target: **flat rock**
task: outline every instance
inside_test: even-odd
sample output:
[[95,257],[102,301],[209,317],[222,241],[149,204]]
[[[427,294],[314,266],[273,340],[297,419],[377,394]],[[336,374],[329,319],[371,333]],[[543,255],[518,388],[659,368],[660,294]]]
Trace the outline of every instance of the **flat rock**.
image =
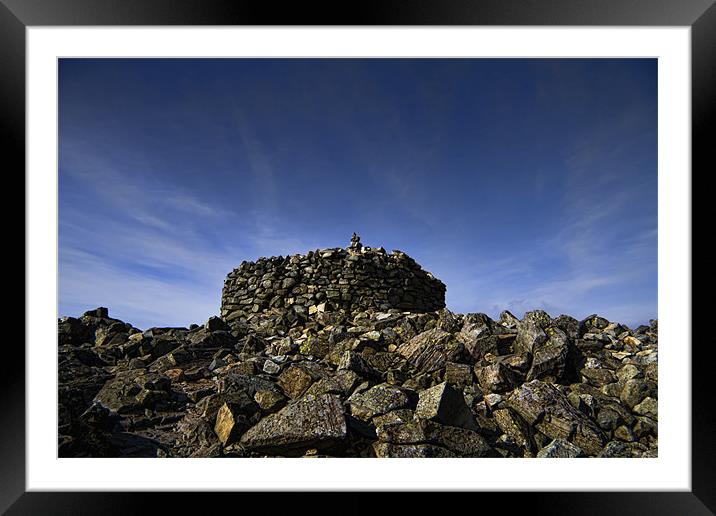
[[365,421],[369,420],[375,416],[396,410],[411,407],[411,402],[410,398],[402,389],[386,383],[377,385],[367,390],[351,396],[348,400],[351,415]]
[[266,416],[243,434],[239,442],[243,448],[254,451],[284,453],[296,450],[305,450],[311,448],[321,449],[329,447],[346,438],[347,427],[342,404],[338,396],[329,394],[300,399],[288,405],[276,413]]

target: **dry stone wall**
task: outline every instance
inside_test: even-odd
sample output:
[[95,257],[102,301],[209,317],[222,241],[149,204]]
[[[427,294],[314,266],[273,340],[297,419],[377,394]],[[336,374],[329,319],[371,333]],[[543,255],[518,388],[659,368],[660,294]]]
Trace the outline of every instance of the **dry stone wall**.
[[274,308],[291,308],[298,313],[309,313],[330,309],[341,309],[352,310],[374,308],[382,310],[393,308],[414,312],[434,311],[445,307],[445,285],[426,271],[405,253],[396,250],[389,254],[382,248],[375,249],[361,246],[356,236],[349,249],[337,248],[312,251],[306,255],[282,256],[258,259],[254,262],[245,262],[228,274],[222,291],[221,308],[221,317],[228,321],[246,314],[262,312]]

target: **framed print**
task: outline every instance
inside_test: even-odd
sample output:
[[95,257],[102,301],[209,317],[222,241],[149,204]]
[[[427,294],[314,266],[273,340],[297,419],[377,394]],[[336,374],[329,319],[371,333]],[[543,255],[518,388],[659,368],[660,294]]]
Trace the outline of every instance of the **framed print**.
[[[26,190],[26,338],[3,377],[6,420],[2,426],[1,507],[11,514],[127,512],[141,491],[243,491],[339,491],[358,508],[366,491],[457,491],[497,497],[508,491],[537,512],[602,514],[608,511],[708,514],[716,507],[707,360],[691,321],[707,320],[702,305],[692,304],[692,172],[713,163],[706,131],[712,126],[716,9],[711,1],[622,3],[558,2],[403,4],[385,2],[363,5],[352,15],[317,6],[273,10],[246,3],[37,1],[2,0],[3,125]],[[179,495],[165,507],[186,505]]]

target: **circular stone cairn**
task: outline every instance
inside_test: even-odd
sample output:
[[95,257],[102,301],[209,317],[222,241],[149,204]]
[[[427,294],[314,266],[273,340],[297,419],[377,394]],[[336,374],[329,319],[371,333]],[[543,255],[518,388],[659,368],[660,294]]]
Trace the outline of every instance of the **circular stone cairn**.
[[360,238],[354,232],[348,249],[334,248],[311,251],[304,255],[263,257],[253,262],[244,261],[226,277],[222,291],[221,304],[221,316],[226,321],[252,313],[262,312],[275,308],[291,308],[300,313],[311,313],[331,309],[362,310],[370,308],[385,310],[393,308],[413,312],[431,312],[445,307],[445,285],[403,252],[396,249],[389,254],[381,247],[375,249],[361,245]]

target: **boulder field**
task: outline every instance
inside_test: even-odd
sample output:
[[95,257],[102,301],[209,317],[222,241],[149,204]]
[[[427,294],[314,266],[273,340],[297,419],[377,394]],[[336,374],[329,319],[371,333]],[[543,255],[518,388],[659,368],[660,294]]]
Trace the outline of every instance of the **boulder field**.
[[244,264],[230,273],[222,293],[222,315],[188,327],[154,327],[143,331],[111,316],[103,306],[76,317],[62,317],[58,322],[59,408],[59,457],[495,457],[546,458],[605,457],[656,457],[658,444],[658,321],[633,329],[596,315],[579,320],[564,314],[554,318],[542,310],[527,312],[520,320],[505,310],[496,321],[482,313],[454,314],[444,307],[444,285],[403,253],[364,248],[355,234],[349,248],[311,252],[308,256],[277,257]]
[[496,322],[483,314],[456,315],[445,309],[423,313],[391,311],[324,311],[287,320],[285,307],[262,312],[232,326],[215,316],[199,327],[139,329],[109,316],[107,309],[99,308],[76,318],[59,319],[59,456],[64,457],[320,457],[654,457],[657,453],[658,398],[657,393],[657,321],[633,330],[595,315],[580,321],[565,315],[553,319],[543,311],[528,312],[521,320],[504,311]]

